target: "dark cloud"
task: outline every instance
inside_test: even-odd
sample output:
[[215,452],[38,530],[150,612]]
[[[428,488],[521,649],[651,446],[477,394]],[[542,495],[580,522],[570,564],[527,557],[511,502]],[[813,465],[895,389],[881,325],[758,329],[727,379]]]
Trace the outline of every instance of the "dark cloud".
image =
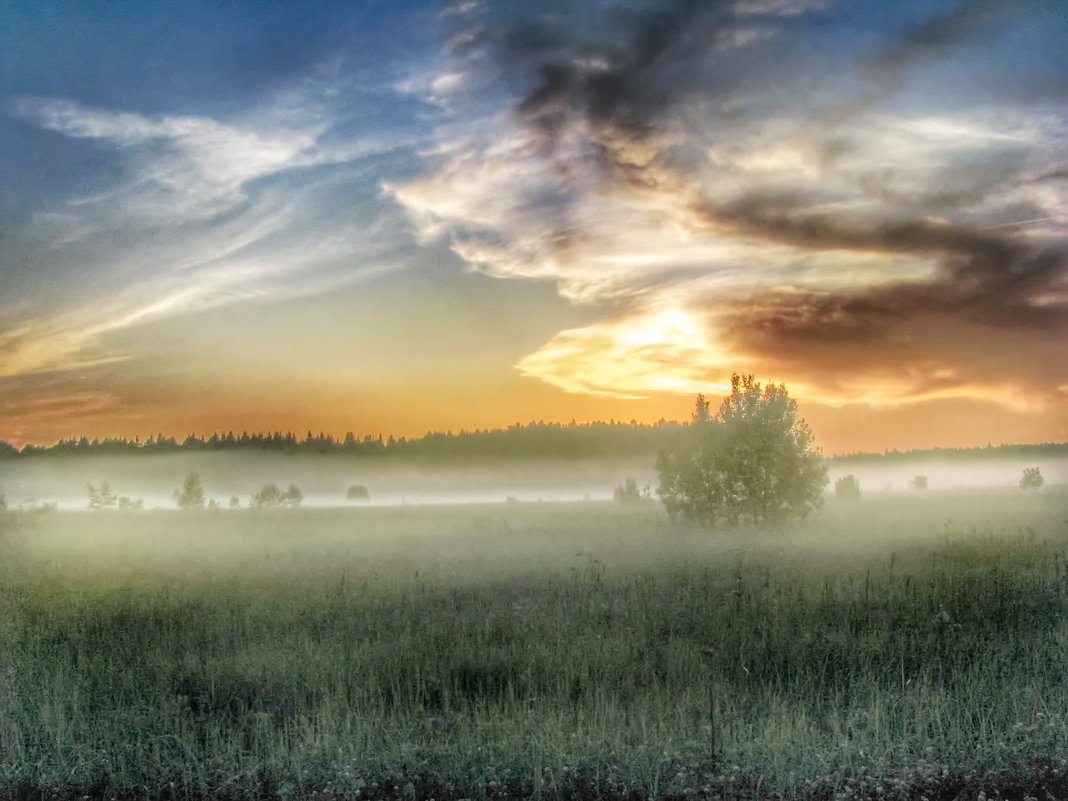
[[[752,305],[738,304],[726,332],[732,346],[774,375],[788,375],[804,383],[820,387],[828,396],[850,397],[850,383],[871,384],[885,378],[898,388],[878,387],[892,403],[895,394],[915,398],[943,391],[960,396],[964,387],[986,387],[994,402],[1006,401],[995,393],[1012,390],[1015,402],[1028,395],[1033,403],[1063,398],[1064,374],[1057,366],[1068,360],[1068,340],[1047,330],[1043,336],[1016,327],[996,328],[954,316],[930,301],[927,294],[903,313],[894,303],[915,299],[877,293],[874,297],[860,298],[843,295],[753,299]],[[1065,332],[1065,314],[1055,311],[1054,331]]]
[[[940,271],[928,281],[906,280],[836,292],[790,291],[751,298],[731,315],[727,331],[748,350],[773,356],[800,347],[818,362],[816,351],[839,344],[855,350],[859,359],[874,359],[873,346],[890,348],[902,339],[913,343],[916,353],[932,357],[948,348],[938,336],[922,334],[928,326],[917,321],[950,320],[971,330],[971,346],[979,346],[975,332],[982,329],[995,339],[1012,329],[1033,337],[1063,340],[1068,336],[1068,311],[1064,290],[1068,268],[1068,249],[1061,243],[1040,246],[1018,237],[922,219],[864,224],[807,211],[803,199],[755,196],[739,199],[721,208],[706,206],[701,211],[711,223],[729,225],[741,233],[816,251],[840,250],[913,255],[935,261]],[[1048,371],[1055,385],[1063,380],[1059,370]]]
[[948,12],[936,14],[908,25],[891,38],[872,56],[867,60],[867,66],[875,72],[895,73],[905,70],[923,61],[935,59],[946,51],[987,28],[1000,14],[1011,12],[1014,6],[1030,5],[1030,0],[1018,0],[1014,3],[1009,0],[959,0]]
[[[832,133],[846,126],[904,89],[919,67],[933,63],[984,33],[991,34],[997,30],[996,22],[1013,12],[1012,0],[959,0],[949,11],[931,15],[910,23],[886,37],[873,54],[861,59],[859,67],[867,76],[865,87],[814,111],[809,119],[813,138],[824,140],[824,158],[829,163],[833,163],[840,145],[833,141]],[[1031,0],[1021,0],[1025,4],[1030,5]]]
[[707,80],[706,62],[717,39],[737,25],[734,3],[727,0],[665,0],[626,8],[616,4],[558,4],[534,13],[525,10],[501,18],[488,13],[460,15],[464,28],[451,39],[450,46],[454,54],[480,62],[480,69],[503,73],[505,79],[515,82],[515,111],[525,124],[541,133],[548,148],[570,127],[583,124],[596,137],[598,132],[614,137],[644,138],[655,132],[665,112],[699,88],[705,94],[713,90]]
[[[811,52],[812,33],[794,18],[819,5],[798,1],[766,4],[732,0],[663,0],[634,4],[561,2],[502,13],[487,6],[455,15],[459,29],[450,42],[451,51],[481,72],[510,85],[517,119],[541,135],[549,153],[565,133],[581,130],[591,141],[584,158],[598,158],[610,172],[622,166],[624,180],[637,178],[619,148],[634,141],[664,147],[663,136],[681,108],[716,107],[714,123],[728,129],[733,122],[768,114],[767,107],[744,109],[754,92],[765,92],[791,104],[805,101],[781,96],[796,82],[809,84],[838,79],[853,71],[864,74],[863,88],[849,90],[829,104],[814,101],[819,94],[807,86],[811,104],[805,110],[828,163],[850,149],[848,139],[831,134],[901,88],[911,68],[933,61],[983,31],[1012,7],[1008,0],[961,0],[947,12],[931,15],[886,36],[876,52],[846,64],[827,63],[837,56]],[[760,33],[774,42],[772,47],[749,49],[728,46]],[[674,164],[682,153],[661,153]]]
[[[934,76],[950,88],[979,44],[1006,45],[1001,35],[1031,1],[987,0],[903,4],[852,13],[849,3],[652,0],[645,2],[560,2],[507,9],[489,4],[455,17],[469,34],[455,36],[453,50],[466,72],[504,87],[522,147],[533,141],[548,173],[564,176],[569,192],[540,208],[523,206],[522,219],[495,244],[507,252],[509,235],[567,230],[568,240],[587,243],[580,225],[592,220],[592,237],[618,258],[558,268],[562,286],[573,269],[592,287],[597,269],[617,270],[632,292],[619,292],[637,319],[671,308],[707,312],[708,344],[726,360],[748,353],[756,366],[782,365],[781,376],[818,377],[809,387],[843,386],[840,398],[858,397],[849,377],[916,381],[898,397],[920,399],[926,391],[957,388],[969,397],[1004,380],[1054,393],[1065,384],[1068,344],[1068,240],[1016,222],[1041,219],[1056,212],[1059,201],[1045,190],[1065,177],[1056,140],[1061,124],[1031,108],[1015,116],[1013,102],[987,107],[974,92],[949,110],[918,89],[917,80]],[[624,251],[629,230],[612,239],[612,223],[589,209],[623,208],[622,197],[638,212],[663,215],[648,229],[665,244],[663,260],[638,246],[633,263]],[[569,353],[611,354],[622,323],[573,334],[566,354],[547,348],[535,373],[567,386]],[[679,231],[678,242],[707,241],[710,264],[672,262],[672,240],[664,231]],[[635,346],[633,358],[659,368],[672,360]],[[703,367],[719,368],[707,355]]]
[[644,136],[653,130],[655,117],[670,103],[676,102],[682,87],[667,80],[683,64],[691,64],[702,55],[710,34],[727,24],[730,15],[726,3],[709,3],[704,0],[673,0],[655,8],[621,17],[619,40],[606,42],[568,55],[546,50],[543,43],[553,38],[544,34],[531,44],[527,36],[518,37],[523,45],[512,50],[513,54],[538,58],[549,55],[537,68],[538,79],[534,87],[517,105],[517,110],[531,124],[553,133],[561,118],[579,116],[598,128],[607,127],[613,131],[631,136]]
[[834,216],[809,210],[804,196],[774,195],[756,193],[721,204],[703,203],[696,210],[713,225],[728,225],[739,233],[812,250],[848,250],[933,257],[941,263],[945,273],[932,284],[933,290],[943,281],[950,281],[955,289],[976,298],[989,297],[1004,301],[1024,297],[1063,277],[1068,255],[1063,245],[1040,248],[1013,236],[922,218],[863,223],[843,214]]
[[[731,1],[672,0],[625,11],[611,7],[591,16],[549,15],[511,20],[493,56],[528,77],[529,83],[514,105],[518,118],[551,142],[577,125],[592,133],[600,157],[614,167],[608,177],[631,185],[684,195],[695,186],[659,142],[672,108],[693,99],[697,92],[715,92],[740,79],[720,76],[708,81],[718,36],[748,24]],[[825,198],[812,190],[790,194],[753,190],[726,200],[699,200],[693,209],[699,219],[718,230],[813,251],[844,250],[913,255],[937,261],[942,271],[929,282],[893,284],[883,289],[834,297],[797,299],[798,309],[789,311],[790,296],[778,299],[776,314],[761,323],[791,335],[823,338],[872,336],[890,321],[921,313],[962,315],[997,326],[1014,325],[1052,330],[1065,326],[1065,309],[1033,306],[1029,299],[1064,278],[1066,260],[1063,246],[1038,248],[1008,232],[996,232],[922,217],[885,219],[814,211]],[[947,12],[931,15],[901,29],[864,63],[869,71],[896,77],[918,63],[934,59],[986,28],[1012,5],[1004,0],[961,0]],[[988,166],[989,179],[972,187],[927,194],[926,204],[956,207],[972,205],[1008,183],[1023,167],[1016,153],[1010,163]],[[652,145],[657,157],[638,165],[621,157],[619,151],[635,141]],[[890,85],[877,82],[875,93],[852,104],[871,102]],[[1045,173],[1037,180],[1056,180],[1063,170]]]
[[[1068,360],[1068,283],[1065,279],[1066,256],[1062,248],[1027,249],[1002,242],[986,254],[973,255],[985,264],[972,272],[961,270],[927,282],[905,282],[847,292],[807,291],[765,292],[732,304],[723,329],[735,349],[765,364],[832,389],[853,377],[889,370],[901,380],[912,381],[915,393],[971,385],[1032,387],[1044,398],[1060,397],[1065,380],[1063,366]],[[1059,293],[1059,303],[1041,303],[1043,291]]]

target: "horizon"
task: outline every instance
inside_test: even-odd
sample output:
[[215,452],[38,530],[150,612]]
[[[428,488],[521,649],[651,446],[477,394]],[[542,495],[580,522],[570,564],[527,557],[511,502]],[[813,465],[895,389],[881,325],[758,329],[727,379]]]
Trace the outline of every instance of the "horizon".
[[[528,430],[541,427],[564,430],[600,427],[657,431],[664,428],[685,426],[690,421],[660,420],[653,423],[609,419],[603,420],[556,422],[539,420],[512,424],[505,427],[450,430],[429,430],[418,436],[395,435],[391,433],[359,433],[349,430],[341,434],[308,430],[303,434],[283,430],[188,432],[181,436],[158,431],[147,435],[92,437],[81,435],[63,437],[52,442],[18,442],[0,439],[0,446],[7,445],[21,455],[32,454],[81,455],[67,450],[53,450],[63,445],[94,448],[110,444],[132,445],[136,449],[165,443],[168,449],[160,455],[190,451],[221,451],[250,448],[274,452],[278,450],[274,439],[283,440],[294,447],[302,448],[308,443],[322,443],[334,450],[328,451],[309,451],[310,455],[342,452],[349,447],[360,453],[414,445],[431,438],[456,438],[506,434],[514,430]],[[816,444],[817,449],[829,460],[879,456],[909,456],[946,453],[966,453],[974,451],[1010,451],[1017,449],[1068,448],[1068,441],[1051,441],[1041,442],[1012,442],[954,446],[937,446],[901,449],[887,447],[880,451],[866,450],[828,452]],[[124,455],[105,452],[101,455]],[[351,436],[353,445],[347,444]]]
[[823,0],[605,0],[516,6],[491,0],[197,4],[88,2],[66,5],[0,3],[0,439],[14,444],[230,430],[344,432],[413,438],[432,432],[504,428],[520,421],[686,421],[696,394],[727,395],[732,372],[786,386],[825,454],[1068,442],[1068,130],[1068,16],[1042,0],[959,0],[944,3]]

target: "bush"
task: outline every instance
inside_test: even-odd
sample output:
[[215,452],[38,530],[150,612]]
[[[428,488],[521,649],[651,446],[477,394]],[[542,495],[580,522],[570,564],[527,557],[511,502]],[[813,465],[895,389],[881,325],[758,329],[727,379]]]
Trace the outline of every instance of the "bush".
[[908,485],[913,489],[919,491],[923,491],[928,489],[928,477],[923,475],[915,475]]
[[185,479],[181,488],[173,492],[173,497],[179,508],[189,511],[201,510],[205,507],[206,501],[202,483],[197,473],[189,473]]
[[835,497],[841,500],[858,500],[861,496],[861,488],[859,480],[852,474],[838,478],[835,483]]
[[1038,466],[1025,469],[1019,482],[1019,487],[1024,490],[1036,490],[1041,488],[1044,484],[1044,479]]
[[723,401],[715,417],[709,417],[708,402],[699,394],[687,440],[673,452],[661,452],[656,463],[661,482],[658,491],[672,519],[684,518],[709,526],[722,519],[733,525],[745,517],[755,522],[776,521],[803,515],[822,504],[822,491],[827,483],[827,468],[821,453],[812,447],[812,434],[807,424],[797,418],[797,406],[782,385],[763,386],[750,376],[732,375],[732,394]]
[[143,507],[143,500],[139,498],[137,499],[132,499],[126,496],[120,496],[117,501],[118,509],[124,511],[130,511],[141,510]]
[[648,486],[640,490],[634,478],[628,477],[622,485],[618,485],[614,491],[614,498],[617,502],[628,503],[640,502],[647,500],[651,500],[651,492]]
[[284,506],[295,507],[299,506],[303,499],[303,492],[293,484],[283,493],[275,483],[269,483],[262,488],[260,492],[252,496],[251,503],[254,508],[271,508]]
[[368,489],[365,485],[354,484],[349,486],[345,494],[346,500],[353,501],[366,501],[370,498]]

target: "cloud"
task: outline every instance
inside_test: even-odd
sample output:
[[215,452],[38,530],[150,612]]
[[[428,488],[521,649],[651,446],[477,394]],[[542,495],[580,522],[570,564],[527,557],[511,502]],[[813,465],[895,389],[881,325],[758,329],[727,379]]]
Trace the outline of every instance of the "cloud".
[[[126,358],[127,353],[108,345],[110,334],[135,325],[237,303],[257,302],[320,293],[347,282],[364,279],[397,266],[399,249],[380,233],[401,221],[375,202],[374,161],[404,146],[404,138],[375,134],[340,141],[324,141],[340,119],[318,99],[304,100],[288,91],[275,105],[227,122],[201,116],[155,116],[89,107],[66,99],[23,98],[15,103],[13,113],[44,128],[74,139],[86,140],[113,157],[118,177],[111,186],[69,198],[62,206],[37,213],[29,230],[39,245],[42,279],[50,269],[81,292],[46,304],[47,280],[37,281],[43,299],[23,298],[17,310],[0,304],[0,377],[78,368]],[[349,193],[345,206],[336,201],[342,192]]]
[[24,98],[14,103],[14,114],[69,137],[100,140],[123,150],[130,157],[131,180],[106,194],[82,197],[76,205],[91,205],[101,201],[118,202],[127,220],[131,216],[167,219],[171,222],[209,218],[235,206],[247,197],[243,189],[247,182],[291,168],[311,165],[324,159],[324,154],[315,149],[317,130],[280,130],[260,131],[197,116],[164,116],[153,118],[135,113],[92,108],[67,99]]
[[[1067,109],[983,104],[936,113],[886,102],[906,81],[975,37],[1008,18],[1006,4],[989,0],[961,3],[943,14],[917,18],[870,55],[841,50],[814,56],[806,16],[835,12],[827,3],[672,2],[563,7],[567,10],[501,12],[478,4],[452,9],[449,75],[464,75],[464,85],[507,87],[502,104],[475,119],[445,125],[420,177],[385,187],[409,211],[424,239],[445,239],[470,267],[498,277],[554,279],[565,297],[607,309],[603,322],[562,332],[517,365],[520,372],[574,392],[631,396],[664,391],[692,392],[738,370],[768,373],[825,402],[916,402],[934,398],[991,396],[1016,407],[1050,395],[1065,381],[1062,341],[1067,333],[1065,218],[1068,188],[1058,177],[1066,162]],[[693,337],[643,340],[640,334],[664,319],[691,321]],[[1048,376],[1034,369],[1018,352],[1043,353]]]
[[983,28],[986,23],[992,23],[1001,15],[1013,12],[1015,4],[1007,0],[960,0],[948,10],[910,23],[866,61],[867,66],[875,72],[897,73],[922,61],[936,58]]
[[64,435],[80,430],[86,420],[96,415],[112,413],[130,416],[130,409],[123,409],[121,397],[108,386],[113,386],[106,366],[84,367],[85,372],[76,384],[72,384],[67,375],[55,374],[38,374],[13,378],[0,377],[0,417],[4,422],[3,439],[17,446],[33,439],[43,430]]

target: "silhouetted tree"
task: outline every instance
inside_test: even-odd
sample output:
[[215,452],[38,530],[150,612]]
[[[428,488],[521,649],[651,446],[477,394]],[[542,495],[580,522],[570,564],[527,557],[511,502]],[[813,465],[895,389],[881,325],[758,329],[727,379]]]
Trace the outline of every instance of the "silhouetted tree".
[[708,415],[708,401],[699,395],[687,438],[676,450],[661,452],[656,464],[661,483],[657,491],[673,519],[684,518],[709,526],[721,520],[733,524],[746,517],[754,522],[777,521],[806,514],[822,504],[822,491],[827,482],[827,468],[821,453],[813,447],[813,436],[807,424],[797,418],[797,405],[782,385],[762,385],[749,376],[734,375],[731,382],[732,394],[723,401],[714,417]]
[[189,473],[185,479],[181,488],[175,491],[173,497],[180,509],[191,511],[204,509],[206,501],[204,491],[199,476],[195,473]]
[[87,484],[87,488],[89,497],[89,509],[99,510],[116,506],[118,499],[111,490],[110,485],[104,480],[99,487],[95,487],[91,484]]
[[651,494],[648,486],[643,490],[638,487],[636,480],[632,477],[628,477],[623,484],[616,486],[614,493],[614,498],[617,502],[628,503],[640,502],[651,499]]
[[835,481],[835,497],[842,500],[858,500],[861,496],[861,487],[858,479],[852,473],[839,478]]
[[279,506],[282,502],[282,493],[277,485],[273,483],[269,483],[263,487],[259,493],[254,494],[251,498],[251,504],[254,508],[275,507]]
[[1019,482],[1019,487],[1024,490],[1036,490],[1041,488],[1044,484],[1044,479],[1038,467],[1031,467],[1024,470]]
[[286,491],[281,496],[280,500],[283,505],[293,508],[298,507],[302,502],[304,497],[302,491],[294,485],[290,485]]

